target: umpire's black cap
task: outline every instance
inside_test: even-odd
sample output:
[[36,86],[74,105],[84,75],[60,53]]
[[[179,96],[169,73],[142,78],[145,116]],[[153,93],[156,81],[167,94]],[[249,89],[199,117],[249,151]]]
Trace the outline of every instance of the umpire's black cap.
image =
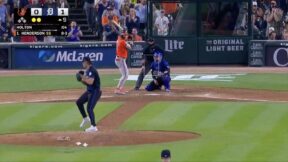
[[171,154],[169,150],[167,148],[166,150],[162,150],[161,154],[161,158],[165,158],[164,159],[172,157],[171,156]]
[[92,64],[90,57],[87,56],[83,58],[82,62],[89,62],[87,63]]
[[149,38],[148,37],[147,42],[154,42],[154,39],[153,38]]

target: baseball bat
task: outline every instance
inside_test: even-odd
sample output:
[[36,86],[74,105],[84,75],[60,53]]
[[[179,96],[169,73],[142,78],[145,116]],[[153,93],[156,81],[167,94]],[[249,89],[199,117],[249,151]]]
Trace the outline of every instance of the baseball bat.
[[[118,23],[114,20],[111,21],[121,30],[119,31],[123,32],[124,30],[124,28]],[[134,46],[134,41],[129,41],[129,46],[130,44],[131,48]]]
[[122,32],[124,30],[122,26],[114,20],[111,21],[115,24],[113,25],[116,25]]

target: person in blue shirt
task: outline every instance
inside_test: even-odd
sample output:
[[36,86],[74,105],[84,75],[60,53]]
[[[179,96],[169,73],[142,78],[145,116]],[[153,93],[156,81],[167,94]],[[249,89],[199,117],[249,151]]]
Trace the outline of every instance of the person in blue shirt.
[[[100,89],[100,79],[99,75],[97,71],[93,66],[91,61],[89,57],[84,57],[83,60],[82,64],[86,71],[85,72],[81,77],[81,81],[85,86],[86,84],[87,89],[80,97],[76,102],[76,103],[81,114],[83,118],[83,120],[81,124],[80,123],[80,128],[83,128],[86,124],[91,123],[91,127],[85,129],[85,132],[94,132],[98,131],[96,125],[94,112],[93,110],[101,96],[102,92]],[[88,101],[87,108],[87,109],[89,117],[88,118],[84,108],[84,104]]]
[[157,51],[157,52],[154,53],[154,63],[153,61],[151,65],[152,75],[153,81],[152,81],[147,85],[145,89],[148,91],[161,90],[162,86],[164,86],[166,92],[170,92],[170,84],[171,80],[170,75],[170,67],[167,61],[163,59],[162,58],[162,53]]
[[84,35],[83,34],[79,26],[76,25],[78,24],[74,21],[71,21],[70,27],[67,29],[68,34],[66,40],[70,42],[80,41],[80,37]]

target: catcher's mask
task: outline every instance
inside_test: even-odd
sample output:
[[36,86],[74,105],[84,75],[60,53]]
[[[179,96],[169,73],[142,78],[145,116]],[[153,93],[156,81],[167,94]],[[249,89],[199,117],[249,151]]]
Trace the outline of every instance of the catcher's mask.
[[162,58],[162,53],[160,52],[155,52],[153,56],[154,56],[154,61],[157,62],[161,62]]

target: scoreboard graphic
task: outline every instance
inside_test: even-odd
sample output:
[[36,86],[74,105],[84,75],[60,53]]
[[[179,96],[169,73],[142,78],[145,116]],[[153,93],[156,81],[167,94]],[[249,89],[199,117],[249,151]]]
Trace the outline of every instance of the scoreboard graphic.
[[17,36],[67,36],[68,32],[67,33],[68,21],[69,12],[68,8],[20,8],[18,9],[14,9],[14,22]]

